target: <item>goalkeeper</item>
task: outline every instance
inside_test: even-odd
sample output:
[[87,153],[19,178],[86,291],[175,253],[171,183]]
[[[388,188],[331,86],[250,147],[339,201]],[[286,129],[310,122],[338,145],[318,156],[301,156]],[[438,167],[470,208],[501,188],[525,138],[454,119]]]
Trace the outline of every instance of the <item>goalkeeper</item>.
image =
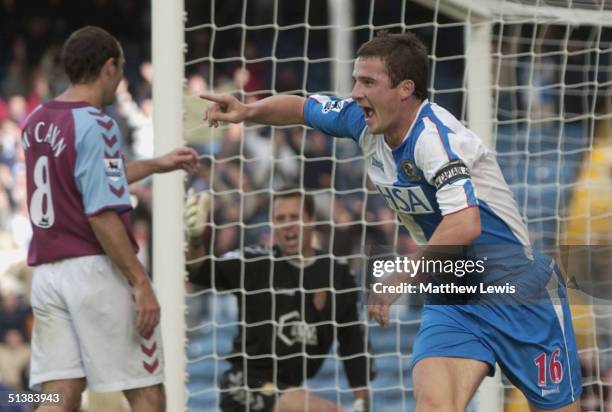
[[[270,125],[303,124],[334,136],[351,138],[362,148],[369,178],[415,240],[431,249],[435,247],[461,246],[467,254],[487,261],[486,271],[468,280],[481,279],[480,287],[511,283],[523,293],[535,292],[538,297],[537,304],[456,304],[446,296],[428,294],[413,352],[413,377],[417,411],[464,411],[485,376],[491,374],[496,363],[529,400],[532,410],[578,411],[581,389],[580,368],[563,279],[552,259],[532,249],[527,229],[495,158],[476,135],[446,110],[427,100],[428,58],[426,47],[413,33],[395,34],[383,33],[359,47],[353,71],[354,86],[350,100],[318,95],[307,98],[296,96],[274,96],[249,104],[243,104],[230,95],[202,95],[212,103],[203,116],[213,127],[219,123],[248,121]],[[389,307],[395,296],[374,295],[379,299],[369,306],[369,314],[385,326],[389,321]],[[544,285],[556,285],[551,291],[554,296],[547,295]],[[395,283],[403,281],[402,276],[392,276]]]
[[315,214],[313,196],[296,191],[285,191],[273,197],[273,220],[275,245],[271,250],[260,247],[247,247],[242,251],[229,252],[217,260],[207,258],[199,260],[205,253],[202,240],[202,229],[208,219],[210,198],[207,193],[189,194],[186,206],[186,222],[190,235],[190,260],[195,261],[189,268],[190,282],[204,287],[232,291],[237,296],[241,326],[234,341],[232,353],[228,359],[232,366],[221,378],[220,410],[225,411],[336,411],[336,404],[307,392],[298,386],[318,372],[337,335],[340,354],[343,358],[347,377],[356,397],[354,411],[361,412],[369,410],[368,391],[369,371],[366,337],[358,315],[358,290],[346,263],[330,259],[312,247],[313,224]]

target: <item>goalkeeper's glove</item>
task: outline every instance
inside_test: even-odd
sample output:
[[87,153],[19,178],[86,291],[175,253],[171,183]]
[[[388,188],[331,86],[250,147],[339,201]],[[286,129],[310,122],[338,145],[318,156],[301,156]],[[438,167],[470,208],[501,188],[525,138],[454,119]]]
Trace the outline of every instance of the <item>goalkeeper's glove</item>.
[[370,412],[370,408],[369,399],[365,398],[358,398],[354,400],[353,407],[353,412]]
[[189,189],[184,211],[185,215],[184,221],[190,245],[196,247],[202,245],[202,238],[205,226],[208,223],[211,203],[211,197],[209,193],[205,192],[195,193],[193,189]]

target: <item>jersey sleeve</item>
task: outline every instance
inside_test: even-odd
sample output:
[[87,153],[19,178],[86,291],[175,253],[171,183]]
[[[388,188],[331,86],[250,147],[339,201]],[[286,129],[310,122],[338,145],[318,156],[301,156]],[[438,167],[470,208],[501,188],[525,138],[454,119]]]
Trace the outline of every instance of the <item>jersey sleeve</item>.
[[242,262],[238,256],[232,252],[229,252],[217,259],[209,257],[205,258],[202,262],[198,271],[189,271],[189,281],[206,289],[225,290],[230,290],[239,289],[241,285]]
[[350,137],[358,143],[361,135],[366,126],[366,124],[363,112],[355,102],[351,99],[346,99],[342,100],[332,96],[316,95],[312,95],[306,101],[304,107],[304,118],[307,125],[334,137]]
[[120,146],[120,134],[116,125],[112,120],[112,127],[104,128],[95,121],[77,135],[76,150],[75,178],[77,187],[82,196],[84,210],[87,215],[94,215],[109,209],[122,213],[131,209],[131,204],[130,200],[124,160],[119,150]]
[[[426,119],[426,127],[415,144],[414,157],[416,166],[422,170],[427,182],[436,188],[436,198],[442,215],[450,214],[469,207],[477,206],[478,202],[470,172],[476,160],[476,148],[471,148],[459,141],[458,137],[448,129],[441,127]],[[469,154],[472,150],[474,155]]]

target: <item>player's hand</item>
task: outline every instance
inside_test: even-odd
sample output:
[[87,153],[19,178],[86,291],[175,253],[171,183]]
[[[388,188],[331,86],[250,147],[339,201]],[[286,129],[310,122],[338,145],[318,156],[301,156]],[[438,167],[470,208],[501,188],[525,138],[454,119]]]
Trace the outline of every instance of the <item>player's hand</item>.
[[204,226],[208,223],[211,203],[211,195],[207,192],[195,193],[193,189],[189,189],[184,209],[184,217],[185,227],[188,233],[189,239],[201,239]]
[[379,302],[376,294],[372,293],[368,299],[367,310],[368,315],[368,319],[372,319],[376,321],[380,325],[384,327],[388,326],[389,322],[390,304]]
[[[391,304],[400,297],[400,293],[376,293],[372,289],[368,294],[367,310],[368,318],[374,320],[384,327],[388,326],[390,317],[390,308]],[[385,278],[381,283],[384,286],[400,285],[405,280],[404,276],[395,273]]]
[[203,115],[203,119],[208,121],[208,127],[218,127],[220,121],[235,123],[239,123],[245,120],[247,116],[247,106],[231,95],[227,94],[210,94],[206,93],[199,96],[203,99],[211,102],[214,104],[208,106]]
[[156,159],[158,171],[160,173],[164,173],[176,170],[181,169],[190,174],[195,172],[199,167],[199,160],[197,152],[191,148],[185,147],[181,147],[161,156]]
[[141,336],[147,336],[151,334],[160,321],[160,307],[150,282],[148,279],[140,285],[134,285],[133,290],[134,300],[136,305],[137,317],[137,330]]

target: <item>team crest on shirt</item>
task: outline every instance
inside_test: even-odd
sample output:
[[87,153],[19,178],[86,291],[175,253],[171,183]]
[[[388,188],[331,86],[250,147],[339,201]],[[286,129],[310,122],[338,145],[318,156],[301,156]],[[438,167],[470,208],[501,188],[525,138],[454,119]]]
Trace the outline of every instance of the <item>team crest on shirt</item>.
[[409,181],[418,181],[422,178],[417,174],[417,170],[415,166],[412,162],[408,160],[404,160],[401,164],[401,169],[405,176]]
[[123,158],[104,158],[105,166],[105,172],[107,177],[114,181],[118,180],[122,176],[123,172]]

